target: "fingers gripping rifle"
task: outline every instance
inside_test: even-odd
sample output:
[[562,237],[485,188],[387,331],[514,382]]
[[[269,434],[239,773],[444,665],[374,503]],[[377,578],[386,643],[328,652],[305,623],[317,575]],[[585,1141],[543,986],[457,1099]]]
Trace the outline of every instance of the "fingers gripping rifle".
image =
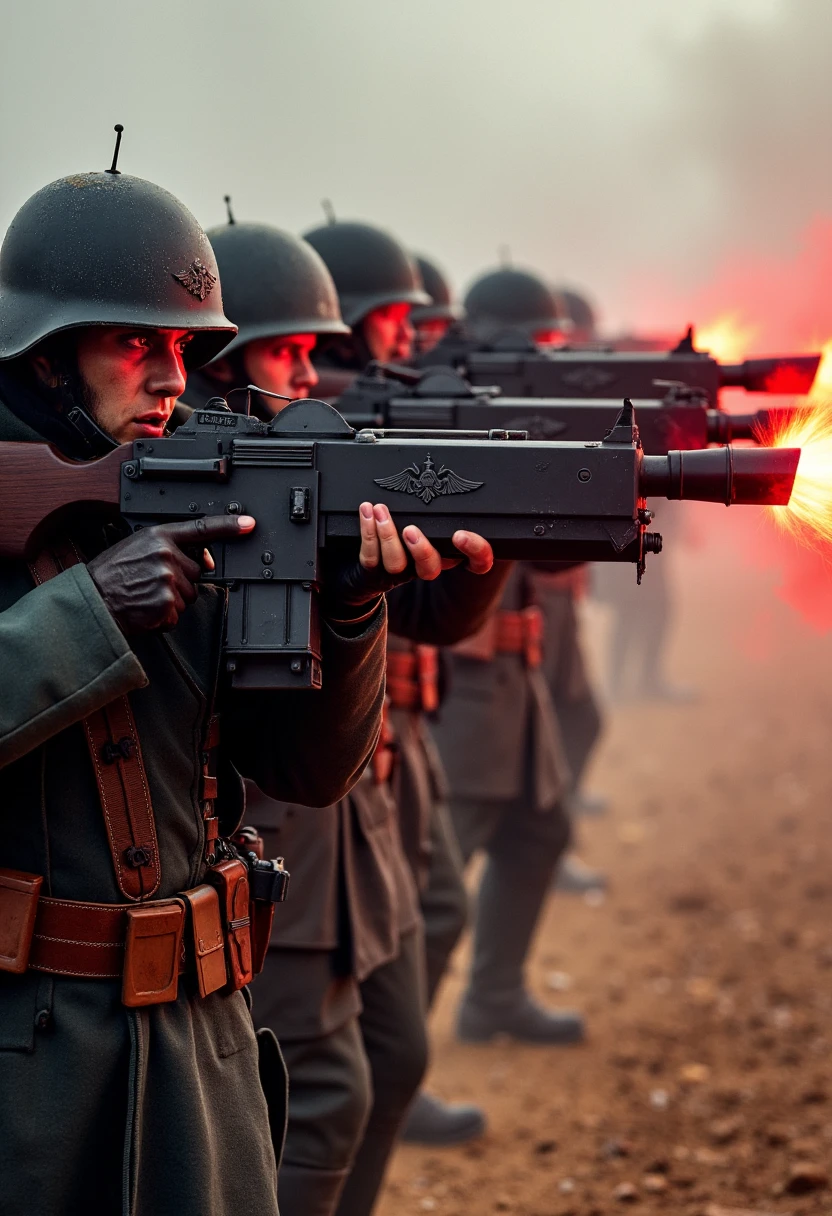
[[386,503],[400,527],[416,523],[443,554],[454,553],[450,539],[458,528],[478,531],[492,543],[497,557],[550,561],[631,561],[642,574],[646,553],[661,550],[661,536],[648,530],[647,496],[745,503],[788,503],[800,450],[717,449],[646,456],[640,447],[632,404],[627,402],[604,440],[581,443],[529,441],[524,432],[484,431],[460,437],[454,433],[354,431],[337,411],[321,401],[296,401],[269,423],[229,411],[223,399],[213,399],[171,437],[126,444],[99,461],[69,462],[46,444],[0,443],[0,557],[23,557],[38,549],[49,529],[80,511],[108,510],[121,515],[131,528],[225,512],[253,514],[258,524],[252,533],[215,547],[216,570],[206,577],[229,588],[229,607],[225,651],[226,672],[239,688],[300,688],[321,685],[317,594],[327,549],[359,543],[358,506],[366,500]]

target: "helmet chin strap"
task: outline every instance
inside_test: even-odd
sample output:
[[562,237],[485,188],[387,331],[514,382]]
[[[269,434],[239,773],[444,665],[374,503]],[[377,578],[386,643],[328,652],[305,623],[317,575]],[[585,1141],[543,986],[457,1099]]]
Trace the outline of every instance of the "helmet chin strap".
[[102,456],[118,447],[118,443],[99,426],[85,409],[77,404],[73,404],[66,414],[66,418],[81,437],[88,449],[91,457]]
[[65,419],[81,438],[90,458],[102,456],[118,447],[118,442],[98,425],[84,399],[88,393],[77,369],[68,369],[61,372],[57,391]]

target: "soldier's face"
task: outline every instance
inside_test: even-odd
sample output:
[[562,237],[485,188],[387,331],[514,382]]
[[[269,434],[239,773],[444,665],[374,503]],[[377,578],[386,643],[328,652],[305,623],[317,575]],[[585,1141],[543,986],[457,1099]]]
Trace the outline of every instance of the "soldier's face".
[[[317,384],[319,378],[311,362],[311,355],[318,339],[313,333],[253,340],[245,348],[245,370],[250,382],[264,389],[293,398],[306,398]],[[287,403],[263,398],[263,404],[274,413],[279,412]]]
[[560,329],[554,328],[543,328],[536,331],[533,336],[533,340],[536,345],[545,347],[562,345],[564,340],[564,334]]
[[410,318],[411,305],[406,303],[394,303],[371,311],[363,320],[363,330],[365,339],[373,358],[383,362],[391,362],[407,360],[411,357],[414,333]]
[[416,346],[419,353],[426,353],[434,349],[447,332],[451,322],[443,318],[434,318],[416,322],[415,333]]
[[[192,336],[188,330],[131,329],[112,326],[99,326],[77,330],[75,345],[77,371],[85,387],[88,405],[97,424],[120,444],[142,438],[157,438],[162,435],[178,396],[185,390],[184,352]],[[33,360],[36,372],[47,383],[58,384],[58,372],[47,355],[37,355]]]

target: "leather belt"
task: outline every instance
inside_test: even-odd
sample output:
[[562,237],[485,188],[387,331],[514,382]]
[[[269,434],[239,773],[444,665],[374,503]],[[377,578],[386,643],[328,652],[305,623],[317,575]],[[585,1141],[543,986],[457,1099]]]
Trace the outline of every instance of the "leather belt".
[[543,617],[540,608],[536,606],[531,606],[519,611],[501,610],[496,614],[496,625],[495,648],[496,653],[502,653],[522,655],[528,668],[538,668],[542,663]]
[[[38,901],[34,932],[29,957],[29,968],[53,974],[86,978],[119,979],[123,976],[129,905],[100,904],[65,900],[42,896]],[[162,900],[143,903],[142,908],[171,906],[175,901]],[[185,971],[185,955],[183,950],[180,957],[179,974]]]
[[415,712],[434,713],[439,707],[439,664],[437,647],[425,645],[417,645],[408,650],[389,650],[387,654],[387,691],[392,708]]

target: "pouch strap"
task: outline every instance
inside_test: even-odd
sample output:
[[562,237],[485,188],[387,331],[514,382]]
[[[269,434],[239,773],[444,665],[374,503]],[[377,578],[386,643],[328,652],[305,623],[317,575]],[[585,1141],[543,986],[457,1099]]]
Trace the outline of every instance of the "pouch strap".
[[[161,878],[156,828],[149,787],[133,713],[126,695],[85,718],[83,723],[97,784],[118,886],[123,896],[132,901],[146,900],[158,890]],[[33,579],[40,585],[81,561],[81,555],[71,542],[60,542],[41,552],[29,566]]]
[[[124,957],[127,926],[127,905],[103,904],[64,900],[40,896],[29,960],[30,969],[61,975],[88,978],[120,979],[124,971]],[[180,966],[180,972],[185,970],[184,958]]]

